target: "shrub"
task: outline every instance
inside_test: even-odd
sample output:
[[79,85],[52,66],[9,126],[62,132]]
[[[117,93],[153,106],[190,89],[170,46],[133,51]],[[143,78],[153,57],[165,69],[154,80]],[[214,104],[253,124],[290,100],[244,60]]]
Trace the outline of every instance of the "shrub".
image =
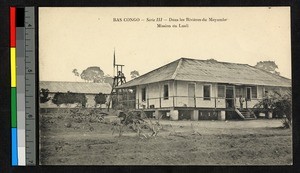
[[104,104],[106,103],[106,96],[102,93],[98,93],[100,94],[95,95],[94,101],[95,99],[95,104],[101,104],[99,105]]
[[40,91],[40,103],[44,103],[49,101],[51,98],[52,97],[48,97],[49,93],[49,90],[47,89],[42,88]]
[[62,104],[71,104],[78,103],[82,105],[84,107],[86,106],[87,100],[85,94],[79,93],[72,93],[68,91],[67,93],[59,93],[61,92],[55,93],[55,94],[52,100],[52,102],[58,106]]
[[272,94],[267,98],[265,98],[257,104],[254,106],[258,108],[260,107],[263,107],[265,111],[269,111],[273,112],[277,115],[284,117],[283,122],[283,127],[288,128],[290,128],[292,125],[292,93],[290,89],[289,91],[284,94],[283,94],[279,92],[275,92]]

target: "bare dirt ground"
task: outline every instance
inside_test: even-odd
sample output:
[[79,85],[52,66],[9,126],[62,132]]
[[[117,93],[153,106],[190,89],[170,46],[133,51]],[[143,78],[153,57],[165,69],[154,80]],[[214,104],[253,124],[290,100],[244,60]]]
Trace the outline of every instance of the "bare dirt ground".
[[147,137],[139,136],[128,127],[120,138],[117,132],[112,136],[112,125],[99,122],[81,121],[70,118],[68,114],[47,113],[40,115],[40,161],[42,165],[266,165],[288,165],[292,164],[292,144],[291,129],[281,129],[281,120],[261,120],[239,121],[173,121],[161,120],[160,123],[162,128],[159,132],[156,137]]

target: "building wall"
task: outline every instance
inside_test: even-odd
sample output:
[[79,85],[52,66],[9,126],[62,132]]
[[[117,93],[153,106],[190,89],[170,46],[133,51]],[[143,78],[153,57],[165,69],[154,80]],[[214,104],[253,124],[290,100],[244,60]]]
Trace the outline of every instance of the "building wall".
[[[211,108],[225,108],[225,99],[221,98],[217,98],[217,84],[213,83],[193,82],[180,81],[176,81],[177,83],[177,92],[178,96],[188,96],[188,85],[191,84],[195,84],[195,97],[196,107]],[[191,107],[195,106],[192,98],[184,97],[178,97],[176,100],[176,106],[181,107],[186,105],[187,107]],[[204,85],[211,85],[211,92],[210,90],[211,96],[210,94],[211,98],[210,100],[204,100],[203,90],[204,86]]]
[[[137,102],[136,108],[142,108],[142,105],[144,105],[146,109],[147,108],[147,104],[153,106],[155,107],[153,108],[166,107],[172,107],[173,105],[174,88],[174,84],[176,84],[172,81],[163,81],[165,82],[161,82],[150,84],[137,86],[136,90],[136,94]],[[164,85],[168,85],[169,89],[169,97],[168,99],[164,99],[163,96],[163,89]],[[144,101],[142,101],[142,89],[145,88],[146,88],[146,100]]]
[[[201,82],[176,81],[165,81],[146,85],[137,86],[137,90],[136,94],[137,102],[136,108],[142,108],[142,104],[146,109],[148,104],[150,108],[155,108],[182,107],[187,107],[214,108],[226,108],[226,98],[218,98],[218,85],[224,86],[224,84],[209,83]],[[251,108],[259,102],[264,96],[265,90],[275,90],[286,91],[287,89],[276,87],[254,86],[250,86],[245,85],[241,86],[234,86],[234,95],[235,105],[238,109],[240,106],[239,97],[236,93],[236,87],[242,88],[241,93],[242,97],[246,98],[246,87],[256,87],[256,92],[257,98],[252,98],[246,102],[243,103],[243,108],[246,108],[247,103],[247,108]],[[203,96],[203,91],[204,85],[211,85],[211,100],[204,100]],[[188,97],[188,84],[195,84],[195,99]],[[167,83],[169,87],[169,98],[164,100],[163,95],[163,88]],[[146,100],[142,102],[142,88],[146,88]],[[250,92],[255,92],[252,88]],[[140,104],[138,107],[138,103]]]
[[[172,81],[163,81],[165,82],[160,82],[152,84],[144,85],[137,86],[136,98],[138,99],[138,103],[140,104],[139,108],[142,108],[143,104],[147,109],[147,98],[149,106],[152,105],[156,108],[165,107],[195,107],[194,103],[196,102],[196,107],[211,108],[218,108],[225,108],[225,99],[214,99],[217,95],[217,84],[205,83],[198,82]],[[211,85],[211,100],[203,100],[203,86],[206,84]],[[194,98],[188,98],[188,84],[195,84],[195,95],[196,97],[194,102]],[[163,91],[163,87],[168,83],[169,91],[169,98],[164,100],[163,96],[164,92]],[[146,88],[146,100],[142,102],[142,88]],[[138,105],[135,107],[138,108]]]

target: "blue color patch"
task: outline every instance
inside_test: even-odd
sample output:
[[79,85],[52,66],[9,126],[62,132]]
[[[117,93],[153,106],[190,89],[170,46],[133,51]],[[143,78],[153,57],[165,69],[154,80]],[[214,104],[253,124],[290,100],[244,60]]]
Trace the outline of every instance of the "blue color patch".
[[17,128],[12,128],[12,132],[11,130],[12,134],[11,138],[12,146],[12,166],[18,166],[18,153],[17,138]]

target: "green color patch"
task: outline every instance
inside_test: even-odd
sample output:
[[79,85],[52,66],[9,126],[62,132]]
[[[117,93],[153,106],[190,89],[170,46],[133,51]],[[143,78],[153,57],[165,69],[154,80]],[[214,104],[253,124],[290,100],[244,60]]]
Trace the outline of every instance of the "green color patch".
[[11,124],[12,128],[16,128],[17,126],[17,102],[16,89],[17,88],[13,87],[11,89]]

